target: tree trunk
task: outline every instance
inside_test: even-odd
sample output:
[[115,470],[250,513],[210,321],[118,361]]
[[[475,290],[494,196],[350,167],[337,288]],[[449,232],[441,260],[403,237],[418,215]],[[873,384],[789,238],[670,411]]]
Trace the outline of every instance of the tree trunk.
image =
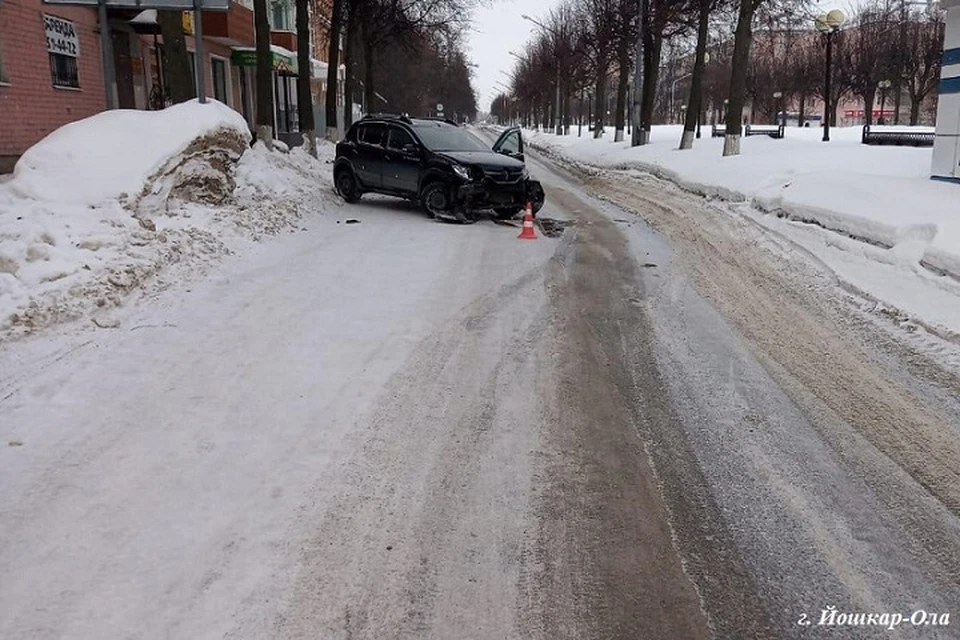
[[900,125],[900,118],[902,95],[903,91],[902,86],[898,80],[895,86],[895,94],[894,107],[895,111],[894,118],[894,125]]
[[296,0],[296,21],[298,44],[298,69],[297,92],[299,129],[303,137],[305,150],[313,156],[317,157],[311,81],[312,75],[312,67],[310,53],[309,0]]
[[360,28],[363,35],[364,78],[364,105],[366,113],[373,113],[377,112],[376,103],[376,95],[374,85],[374,58],[375,46],[364,28]]
[[327,79],[326,86],[325,112],[326,120],[326,136],[328,140],[335,141],[339,137],[337,123],[338,119],[337,108],[337,97],[339,85],[339,44],[342,28],[344,4],[350,0],[333,0],[331,23],[329,34]]
[[698,120],[700,116],[703,90],[702,86],[705,67],[705,57],[709,26],[709,11],[706,5],[702,3],[698,18],[698,30],[694,66],[691,76],[691,82],[683,133],[679,148],[683,150],[692,148]]
[[803,128],[805,121],[805,102],[806,96],[802,93],[799,98],[798,126]]
[[662,35],[648,33],[648,38],[644,48],[643,96],[641,102],[641,113],[640,120],[642,124],[641,139],[640,144],[649,144],[656,97],[656,90],[659,79],[659,67],[662,51]]
[[875,98],[875,90],[868,90],[865,94],[861,96],[864,104],[864,124],[869,126],[873,124],[873,119],[872,115]]
[[625,37],[621,37],[618,46],[618,59],[619,73],[617,91],[617,97],[615,123],[615,141],[620,143],[624,138],[626,106],[628,95],[628,90],[629,78],[631,70],[629,41]]
[[631,138],[631,146],[638,146],[645,143],[644,136],[645,128],[642,121],[642,106],[646,88],[646,84],[644,80],[644,66],[643,62],[646,58],[646,38],[649,14],[649,0],[640,0],[635,58],[634,90],[632,110],[633,130]]
[[911,101],[910,114],[910,126],[916,126],[919,121],[920,109],[923,101],[923,97],[912,95],[910,97]]
[[596,116],[593,135],[595,139],[601,137],[605,120],[604,117],[606,109],[606,92],[607,68],[601,68],[597,70],[596,87]]
[[274,113],[273,74],[272,53],[270,47],[270,29],[267,12],[267,0],[254,0],[255,39],[257,56],[256,77],[256,89],[257,111],[256,115],[257,131],[257,138],[265,144],[268,149],[272,149],[274,130],[273,125]]
[[345,72],[343,112],[344,132],[353,124],[353,104],[354,78],[352,73],[355,32],[354,10],[348,10],[348,13],[344,46],[344,58]]
[[175,105],[193,99],[196,95],[196,89],[194,81],[184,34],[182,12],[170,10],[159,10],[158,18],[164,43],[165,75],[166,86],[171,100]]
[[742,130],[742,115],[746,94],[746,88],[750,49],[752,42],[752,25],[755,9],[755,0],[741,0],[737,26],[735,34],[735,41],[732,62],[731,82],[725,123],[726,127],[723,156],[739,155]]

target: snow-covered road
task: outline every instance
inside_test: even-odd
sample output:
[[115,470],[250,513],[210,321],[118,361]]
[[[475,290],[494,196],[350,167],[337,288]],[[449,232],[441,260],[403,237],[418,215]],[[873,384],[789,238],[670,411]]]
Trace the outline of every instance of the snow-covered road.
[[[215,268],[211,276],[120,314],[117,330],[64,328],[3,347],[0,353],[0,638],[499,638],[810,638],[798,620],[833,604],[845,612],[948,612],[960,602],[959,377],[862,315],[808,256],[746,221],[710,212],[702,201],[655,181],[613,182],[603,177],[580,183],[534,164],[549,193],[542,217],[573,217],[577,223],[561,237],[519,242],[516,229],[485,222],[465,227],[434,223],[410,206],[374,198],[307,222],[305,231],[266,243]],[[826,637],[889,637],[878,628],[814,628]],[[924,629],[923,638],[954,638],[955,626]],[[659,231],[591,192],[638,211]]]

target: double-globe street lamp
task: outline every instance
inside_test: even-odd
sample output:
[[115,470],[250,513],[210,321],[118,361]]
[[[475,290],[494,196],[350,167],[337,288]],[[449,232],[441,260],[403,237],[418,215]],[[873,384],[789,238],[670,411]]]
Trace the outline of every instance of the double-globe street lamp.
[[[557,55],[556,64],[557,71],[556,76],[556,102],[554,110],[554,130],[557,135],[563,135],[560,111],[561,105],[560,88],[561,74],[559,54]],[[563,36],[553,29],[536,20],[528,15],[522,14],[522,18],[534,24],[555,37],[558,50]]]
[[842,11],[836,9],[819,16],[814,21],[817,29],[824,35],[826,42],[826,54],[824,96],[823,142],[830,142],[831,90],[832,64],[832,46],[833,36],[839,31],[845,20],[845,16]]

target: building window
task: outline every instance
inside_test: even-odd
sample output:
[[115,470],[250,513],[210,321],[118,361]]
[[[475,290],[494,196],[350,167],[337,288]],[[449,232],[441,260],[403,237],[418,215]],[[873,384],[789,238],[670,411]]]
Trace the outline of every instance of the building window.
[[80,88],[77,60],[79,53],[79,39],[73,22],[49,15],[43,15],[53,87]]
[[76,58],[57,54],[50,53],[49,57],[53,86],[57,87],[72,88],[79,88],[79,81],[77,63]]
[[7,83],[8,81],[5,71],[3,51],[3,44],[1,39],[0,41],[0,84]]
[[225,60],[217,58],[211,58],[212,70],[212,81],[214,97],[217,100],[229,106],[230,102],[228,98],[227,81],[227,66]]
[[196,60],[195,53],[189,50],[188,55],[189,61],[191,82],[192,94],[194,98],[198,97],[197,87],[196,66]]
[[271,26],[272,30],[285,31],[292,31],[293,28],[290,3],[283,0],[274,0],[271,4]]

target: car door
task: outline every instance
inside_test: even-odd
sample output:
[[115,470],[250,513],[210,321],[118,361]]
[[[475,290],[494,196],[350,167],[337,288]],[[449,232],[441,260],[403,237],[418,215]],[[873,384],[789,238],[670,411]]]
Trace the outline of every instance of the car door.
[[416,195],[418,189],[422,158],[422,150],[410,133],[400,126],[389,125],[386,146],[386,160],[383,166],[382,175],[384,189],[402,193]]
[[512,157],[523,162],[524,158],[523,142],[521,132],[519,127],[514,127],[506,130],[502,133],[493,147],[493,151],[499,153]]
[[382,188],[382,171],[385,150],[383,145],[387,134],[386,123],[368,123],[358,126],[356,150],[357,156],[353,164],[357,177],[365,188],[374,190]]

